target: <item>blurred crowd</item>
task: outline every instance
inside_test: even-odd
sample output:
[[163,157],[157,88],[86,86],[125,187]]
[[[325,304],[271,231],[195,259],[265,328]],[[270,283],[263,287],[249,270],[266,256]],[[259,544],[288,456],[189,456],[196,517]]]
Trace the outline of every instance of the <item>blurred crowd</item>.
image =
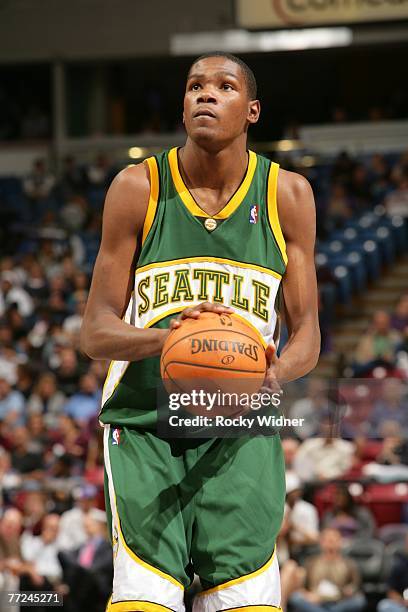
[[324,176],[311,174],[311,178],[316,196],[317,212],[317,231],[319,237],[324,237],[332,230],[341,226],[347,221],[363,212],[373,210],[377,205],[382,205],[390,216],[398,215],[408,219],[408,152],[398,155],[386,156],[378,153],[363,159],[355,158],[346,152],[342,152],[328,169]]
[[[66,596],[66,610],[101,610],[108,596],[112,570],[111,547],[107,540],[107,519],[104,510],[102,429],[98,426],[101,392],[108,364],[101,361],[91,362],[78,350],[78,338],[93,266],[99,244],[104,194],[116,171],[104,154],[84,167],[69,155],[58,178],[48,169],[44,160],[36,160],[31,173],[22,181],[8,177],[0,181],[0,589],[55,590]],[[362,581],[361,570],[350,554],[344,557],[344,543],[363,536],[383,544],[383,559],[386,543],[374,539],[387,521],[371,512],[365,482],[398,486],[408,468],[408,411],[404,364],[407,357],[408,293],[404,293],[388,312],[377,312],[355,351],[355,365],[375,367],[387,361],[400,373],[377,390],[364,393],[353,388],[343,423],[342,438],[328,435],[333,416],[327,406],[328,390],[323,381],[309,380],[302,397],[291,403],[291,416],[306,419],[306,427],[293,431],[284,443],[288,474],[288,495],[284,521],[278,545],[284,596],[293,609],[305,612],[332,609],[341,612],[356,612],[366,605],[369,581]],[[363,209],[382,203],[390,213],[408,214],[408,156],[400,156],[391,168],[382,156],[373,156],[366,165],[341,154],[334,165],[327,183],[316,189],[323,233]],[[408,546],[391,557],[397,564],[382,586],[381,612],[396,612],[403,593],[400,569],[408,556]],[[407,493],[401,494],[391,522],[406,523]],[[332,481],[341,481],[343,486],[328,494],[326,487]],[[359,495],[350,495],[349,482],[360,483]],[[387,592],[398,593],[387,598]]]

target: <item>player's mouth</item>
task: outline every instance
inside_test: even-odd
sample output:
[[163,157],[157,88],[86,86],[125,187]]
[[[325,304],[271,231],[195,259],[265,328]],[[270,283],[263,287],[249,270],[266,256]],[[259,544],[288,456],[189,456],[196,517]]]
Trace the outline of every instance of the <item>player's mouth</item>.
[[216,114],[211,110],[209,109],[203,108],[195,112],[192,118],[205,117],[216,118]]

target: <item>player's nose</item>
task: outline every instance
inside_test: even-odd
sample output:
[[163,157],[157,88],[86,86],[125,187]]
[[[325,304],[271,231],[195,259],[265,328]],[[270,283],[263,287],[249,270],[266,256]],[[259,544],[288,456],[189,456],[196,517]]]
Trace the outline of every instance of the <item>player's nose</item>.
[[216,96],[213,91],[209,90],[201,90],[199,95],[197,99],[197,103],[217,103],[217,99]]

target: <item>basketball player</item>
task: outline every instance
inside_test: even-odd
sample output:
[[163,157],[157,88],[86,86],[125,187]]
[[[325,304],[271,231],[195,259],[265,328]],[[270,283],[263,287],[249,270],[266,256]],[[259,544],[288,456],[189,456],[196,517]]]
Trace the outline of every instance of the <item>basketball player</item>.
[[[260,110],[254,75],[245,63],[230,54],[214,53],[201,57],[193,63],[187,78],[183,118],[187,134],[186,145],[163,152],[121,172],[111,184],[105,204],[101,247],[97,259],[82,331],[82,348],[92,359],[112,359],[104,389],[101,421],[105,427],[106,500],[111,523],[114,558],[113,592],[108,611],[184,611],[183,592],[190,583],[194,572],[200,576],[203,592],[195,598],[194,611],[271,610],[280,608],[280,584],[274,543],[282,520],[285,492],[284,466],[279,436],[247,436],[233,439],[177,440],[162,439],[156,434],[156,385],[159,375],[159,355],[171,327],[183,326],[183,320],[206,311],[238,313],[255,326],[266,340],[269,365],[265,385],[270,387],[303,376],[315,366],[320,348],[314,263],[315,210],[312,192],[307,181],[247,149],[247,129],[259,120]],[[280,284],[283,290],[289,339],[279,359],[272,340],[276,323],[274,306]]]

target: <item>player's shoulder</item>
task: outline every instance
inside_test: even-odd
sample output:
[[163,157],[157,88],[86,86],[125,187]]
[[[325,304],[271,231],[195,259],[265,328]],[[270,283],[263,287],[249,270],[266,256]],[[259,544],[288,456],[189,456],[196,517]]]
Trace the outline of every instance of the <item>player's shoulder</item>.
[[125,192],[129,190],[134,193],[135,190],[139,192],[145,192],[150,190],[150,179],[149,168],[147,163],[142,162],[134,165],[130,165],[122,170],[117,174],[112,182],[111,186],[111,190]]
[[297,239],[302,236],[307,228],[313,228],[315,224],[315,204],[312,189],[309,182],[305,177],[298,173],[281,169],[278,176],[277,195],[277,203],[280,221],[284,234],[287,239]]
[[110,226],[114,227],[114,232],[121,232],[125,228],[131,228],[131,231],[138,230],[142,227],[147,209],[150,195],[150,187],[149,172],[147,164],[141,163],[136,165],[127,167],[119,172],[112,181],[107,194],[104,207],[104,221],[105,227]]
[[294,202],[299,201],[304,201],[304,198],[313,196],[312,188],[308,180],[301,174],[283,169],[280,169],[278,176],[278,198],[284,198]]

